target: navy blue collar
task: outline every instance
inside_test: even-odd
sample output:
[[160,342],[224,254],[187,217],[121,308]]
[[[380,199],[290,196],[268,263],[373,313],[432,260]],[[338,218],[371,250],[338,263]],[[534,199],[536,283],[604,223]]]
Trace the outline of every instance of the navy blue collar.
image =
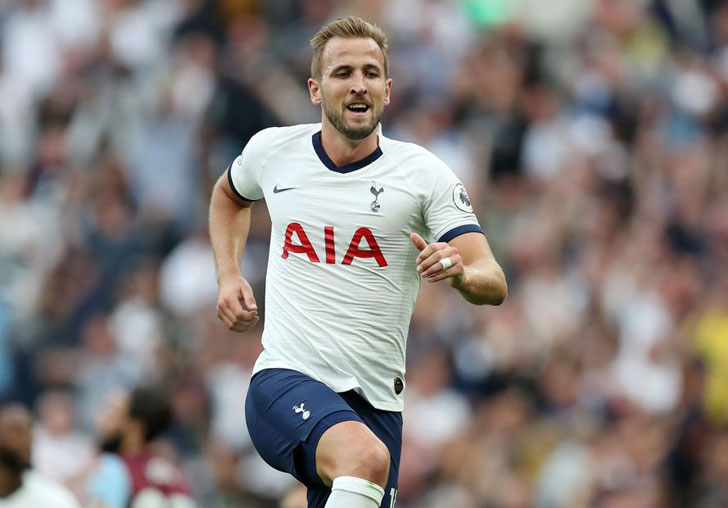
[[360,160],[341,166],[337,166],[329,157],[324,150],[321,139],[321,131],[317,131],[312,137],[313,146],[316,153],[323,164],[330,170],[341,173],[349,173],[365,167],[373,162],[384,154],[379,146],[368,156]]

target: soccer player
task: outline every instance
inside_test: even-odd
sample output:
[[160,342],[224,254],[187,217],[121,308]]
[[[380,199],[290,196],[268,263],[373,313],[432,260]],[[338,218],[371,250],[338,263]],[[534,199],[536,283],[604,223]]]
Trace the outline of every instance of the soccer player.
[[19,404],[7,404],[0,407],[0,508],[79,508],[80,506],[70,491],[31,470],[32,422],[31,415],[25,407]]
[[259,322],[258,309],[252,290],[239,268],[248,234],[252,203],[265,198],[272,222],[265,305],[264,349],[257,361],[246,401],[247,426],[257,451],[273,467],[290,473],[306,486],[309,507],[344,508],[389,508],[395,505],[401,442],[406,336],[420,280],[446,281],[471,303],[500,305],[508,292],[503,272],[490,251],[463,185],[446,165],[422,147],[385,138],[378,124],[389,99],[392,82],[388,75],[386,34],[361,18],[349,17],[325,25],[312,39],[313,57],[308,85],[311,101],[322,109],[321,124],[266,129],[255,135],[216,184],[211,197],[210,230],[219,286],[218,316],[231,331],[244,332]]
[[150,446],[172,423],[172,411],[168,399],[157,389],[141,386],[128,393],[120,392],[110,399],[99,422],[103,453],[99,459],[98,466],[87,482],[88,505],[93,508],[123,508],[127,507],[174,508],[192,508],[196,505],[190,496],[183,474],[174,463],[154,453]]

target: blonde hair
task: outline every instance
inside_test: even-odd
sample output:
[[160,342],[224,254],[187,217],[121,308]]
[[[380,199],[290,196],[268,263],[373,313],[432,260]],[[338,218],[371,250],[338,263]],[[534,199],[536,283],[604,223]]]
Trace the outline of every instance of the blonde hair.
[[383,53],[384,74],[386,78],[388,75],[388,70],[387,49],[388,45],[386,35],[382,29],[376,25],[370,23],[361,18],[353,16],[349,16],[344,18],[340,18],[326,25],[319,30],[311,40],[310,43],[313,50],[313,55],[311,65],[311,76],[315,79],[321,79],[321,63],[323,51],[326,44],[332,37],[353,38],[371,38],[377,43]]

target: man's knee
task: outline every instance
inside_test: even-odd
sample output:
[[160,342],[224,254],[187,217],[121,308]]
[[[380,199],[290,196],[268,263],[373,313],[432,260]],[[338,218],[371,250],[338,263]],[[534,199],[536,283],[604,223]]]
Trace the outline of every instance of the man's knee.
[[390,454],[385,444],[368,428],[360,422],[346,421],[337,424],[328,429],[322,436],[318,444],[316,451],[317,473],[329,487],[334,479],[341,476],[351,476],[364,479],[376,483],[382,487],[386,488],[390,464]]
[[[359,456],[359,462],[363,467],[373,478],[364,478],[379,484],[385,489],[389,473],[390,461],[390,455],[386,445],[377,438],[374,438],[371,442],[360,443],[361,447],[356,454]],[[347,475],[343,471],[338,476]]]

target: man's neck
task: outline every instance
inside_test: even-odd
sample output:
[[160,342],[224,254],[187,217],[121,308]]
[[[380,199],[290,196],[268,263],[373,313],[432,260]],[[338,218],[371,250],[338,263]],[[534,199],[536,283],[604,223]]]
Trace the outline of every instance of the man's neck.
[[18,490],[22,484],[22,473],[9,470],[5,467],[0,466],[0,498],[6,498]]
[[361,140],[351,140],[345,137],[332,125],[328,122],[322,122],[322,128],[321,141],[325,151],[328,156],[338,167],[358,161],[365,158],[375,151],[378,145],[378,136],[376,128],[369,136]]

